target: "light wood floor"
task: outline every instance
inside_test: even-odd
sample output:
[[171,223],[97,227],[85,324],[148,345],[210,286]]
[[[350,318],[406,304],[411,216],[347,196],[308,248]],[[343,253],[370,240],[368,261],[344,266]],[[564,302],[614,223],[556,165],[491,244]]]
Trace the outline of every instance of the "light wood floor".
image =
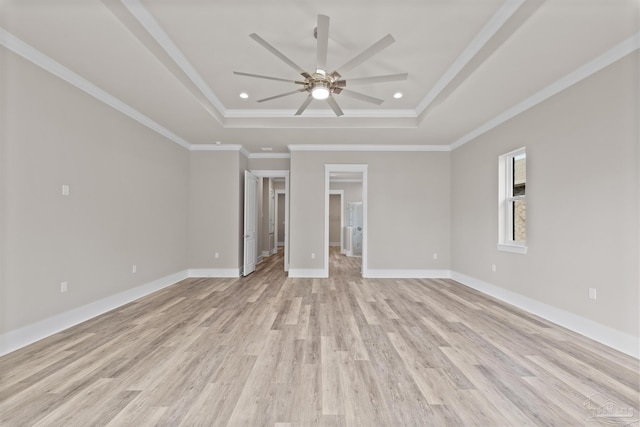
[[190,279],[0,358],[0,426],[143,426],[148,425],[222,426],[226,425],[269,426],[355,425],[370,426],[509,426],[532,425],[546,426],[603,425],[589,418],[597,405],[613,401],[621,408],[633,410],[633,418],[617,418],[625,422],[639,419],[639,370],[638,361],[449,280],[366,280],[359,278],[359,260],[331,253],[331,279],[287,279],[283,272],[281,255],[266,260],[246,279]]

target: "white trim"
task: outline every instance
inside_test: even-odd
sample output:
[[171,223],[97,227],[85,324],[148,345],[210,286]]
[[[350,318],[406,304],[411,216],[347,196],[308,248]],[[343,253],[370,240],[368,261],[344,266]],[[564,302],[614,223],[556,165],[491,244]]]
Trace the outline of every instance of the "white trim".
[[328,272],[323,269],[309,269],[291,268],[288,273],[288,277],[293,278],[328,278]]
[[528,249],[528,247],[523,245],[514,245],[501,243],[497,243],[497,250],[505,252],[507,252],[519,254],[526,254]]
[[287,148],[291,151],[348,151],[387,152],[427,152],[431,151],[446,152],[450,151],[450,147],[447,145],[385,145],[365,144],[361,145],[349,144],[290,144]]
[[416,269],[369,269],[364,272],[363,277],[368,278],[395,278],[399,279],[406,278],[427,279],[444,278],[451,278],[451,271],[449,270]]
[[526,254],[527,250],[526,241],[516,241],[512,238],[514,227],[512,218],[513,212],[512,202],[517,199],[526,201],[525,196],[512,197],[513,177],[512,159],[521,156],[526,159],[526,147],[519,148],[498,156],[498,237],[497,250],[520,254]]
[[[290,170],[250,170],[257,178],[284,178],[285,184],[284,195],[285,193],[285,222],[284,237],[285,241],[284,248],[284,270],[285,272],[289,271],[289,220],[290,198],[290,178]],[[274,239],[277,240],[277,234]]]
[[534,299],[478,279],[453,271],[451,278],[457,282],[543,318],[556,324],[578,333],[636,358],[640,358],[640,338],[558,308],[546,304]]
[[13,35],[0,27],[0,44],[50,73],[74,86],[136,121],[163,136],[173,142],[185,148],[189,149],[192,145],[182,138],[127,104],[98,87],[92,83]]
[[495,35],[522,5],[525,0],[506,0],[482,29],[472,40],[441,77],[418,105],[415,110],[418,115],[422,114],[425,110],[433,101]]
[[291,154],[289,153],[249,153],[248,158],[251,159],[289,159],[291,158]]
[[449,147],[452,151],[465,144],[547,99],[577,83],[626,56],[636,50],[640,49],[640,33],[637,33],[626,40],[553,83],[508,109],[471,132],[463,136],[451,144]]
[[272,253],[272,250],[263,250],[261,253],[261,258],[269,257]]
[[241,151],[244,149],[242,145],[238,144],[193,144],[189,146],[189,151]]
[[[263,118],[283,118],[300,120],[294,116],[296,110],[292,109],[227,109],[225,112],[225,118],[240,119]],[[417,118],[416,109],[391,109],[377,110],[355,109],[348,109],[343,111],[345,118],[372,118],[376,119],[397,118]],[[335,113],[329,109],[308,109],[300,119],[307,118],[336,118]]]
[[[340,195],[340,242],[329,242],[329,246],[339,246],[342,253],[344,242],[344,229],[345,225],[344,216],[344,190],[340,190],[330,189],[329,194],[332,195]],[[336,181],[330,180],[330,183]]]
[[193,278],[233,278],[241,276],[241,268],[240,267],[236,268],[208,268],[188,269],[188,277]]
[[52,316],[34,323],[0,335],[0,356],[4,355],[78,324],[117,308],[162,289],[177,283],[189,277],[188,271],[184,270],[180,272],[165,276],[150,282],[61,313]]

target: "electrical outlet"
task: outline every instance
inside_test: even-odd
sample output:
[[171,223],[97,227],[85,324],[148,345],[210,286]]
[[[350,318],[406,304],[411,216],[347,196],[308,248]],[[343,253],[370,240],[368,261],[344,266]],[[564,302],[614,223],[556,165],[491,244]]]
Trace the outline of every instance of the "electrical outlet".
[[496,264],[492,264],[491,268],[492,272],[496,272],[497,271],[497,267]]
[[69,185],[62,185],[62,187],[61,192],[63,196],[69,196],[70,192],[70,190]]
[[133,265],[132,268],[132,273],[134,273],[134,275],[137,271],[137,265]]
[[67,292],[68,290],[68,282],[66,281],[62,281],[60,285],[60,292],[63,293]]
[[219,252],[215,252],[214,257],[215,259],[219,259]]
[[597,292],[596,288],[589,288],[589,298],[595,300],[597,299]]
[[433,254],[433,259],[436,260],[438,259],[438,254],[436,253]]
[[315,253],[311,253],[311,259],[315,259],[315,255],[316,257]]

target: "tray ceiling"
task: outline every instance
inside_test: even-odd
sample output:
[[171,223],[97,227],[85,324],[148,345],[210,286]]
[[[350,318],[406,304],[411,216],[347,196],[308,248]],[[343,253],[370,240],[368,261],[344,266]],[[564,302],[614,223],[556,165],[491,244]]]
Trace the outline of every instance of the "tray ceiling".
[[[453,145],[463,143],[488,127],[535,104],[537,98],[550,96],[622,57],[638,49],[638,0],[563,0],[439,0],[391,2],[364,0],[310,2],[297,0],[266,1],[199,0],[8,0],[1,4],[0,42],[10,51],[44,67],[62,69],[59,76],[78,86],[87,83],[133,111],[130,115],[185,146],[214,143],[239,144],[250,152],[261,153],[261,147],[271,147],[271,153],[286,152],[288,144],[348,144]],[[318,13],[331,16],[328,51],[328,68],[339,66],[390,32],[397,41],[343,77],[351,78],[409,72],[409,80],[358,86],[357,91],[385,100],[380,106],[336,95],[345,116],[335,117],[324,101],[314,101],[301,117],[293,116],[307,94],[297,94],[261,104],[255,100],[296,89],[293,84],[235,76],[233,70],[293,79],[300,76],[248,36],[255,32],[307,70],[314,71],[316,42],[313,33]],[[404,94],[399,100],[392,96],[397,92]],[[242,91],[249,95],[248,99],[239,98]]]

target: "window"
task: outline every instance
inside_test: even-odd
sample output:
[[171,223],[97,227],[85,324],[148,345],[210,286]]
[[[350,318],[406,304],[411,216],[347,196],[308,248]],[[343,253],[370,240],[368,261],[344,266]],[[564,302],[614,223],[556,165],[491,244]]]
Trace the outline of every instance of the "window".
[[526,241],[527,232],[526,209],[526,151],[524,147],[505,154],[499,157],[499,231],[498,250],[524,254],[527,252]]

